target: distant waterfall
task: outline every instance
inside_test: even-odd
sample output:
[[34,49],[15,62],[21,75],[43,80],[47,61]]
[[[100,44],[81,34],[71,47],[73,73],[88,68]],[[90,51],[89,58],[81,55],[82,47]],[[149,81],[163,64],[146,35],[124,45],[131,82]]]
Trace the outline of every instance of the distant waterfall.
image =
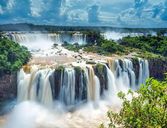
[[47,34],[41,33],[25,33],[27,34],[21,33],[13,33],[15,34],[10,34],[12,40],[16,42],[22,43],[23,42],[28,42],[26,43],[34,42],[42,38],[44,40],[48,40],[52,41],[56,43],[62,43],[61,40],[61,38],[59,34],[53,33],[45,33]]
[[[129,59],[115,59],[117,60],[107,61],[109,63],[99,63],[91,65],[86,63],[85,66],[79,67],[72,66],[60,67],[53,69],[48,68],[44,69],[40,69],[39,67],[33,68],[34,67],[26,68],[28,67],[23,67],[18,74],[18,101],[20,102],[26,100],[31,100],[39,102],[47,106],[51,106],[55,100],[60,102],[66,106],[74,106],[79,103],[88,102],[94,102],[97,104],[100,99],[106,97],[114,97],[120,91],[126,91],[130,88],[134,90],[138,89],[138,85],[143,83],[144,84],[146,80],[149,76],[149,68],[148,61],[143,59],[138,59],[138,69],[134,69],[133,61]],[[25,69],[30,69],[28,71]]]
[[72,35],[72,44],[79,43],[77,44],[82,45],[86,44],[86,35],[84,35],[80,33],[76,33]]
[[[76,44],[76,43],[80,45],[85,45],[86,43],[87,38],[86,35],[83,34],[79,32],[71,33],[70,32],[66,34],[62,33],[64,32],[58,33],[37,33],[39,32],[33,33],[27,33],[21,32],[23,33],[8,33],[6,34],[7,36],[8,37],[14,41],[26,46],[27,46],[27,47],[32,49],[33,47],[36,48],[34,47],[39,47],[39,44],[41,44],[45,43],[45,46],[48,46],[50,49],[53,45],[54,44],[64,44],[62,43],[66,42],[70,44]],[[38,42],[38,46],[37,44]]]

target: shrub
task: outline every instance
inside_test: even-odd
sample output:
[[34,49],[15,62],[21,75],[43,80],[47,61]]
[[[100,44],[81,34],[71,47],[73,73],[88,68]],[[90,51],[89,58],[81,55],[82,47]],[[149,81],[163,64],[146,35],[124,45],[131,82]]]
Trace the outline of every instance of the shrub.
[[120,45],[113,41],[109,40],[103,40],[102,44],[102,48],[106,51],[110,53],[114,53],[118,51],[122,51],[123,50]]
[[[126,98],[126,94],[125,94],[121,92],[117,95],[123,100],[123,102],[122,108],[119,113],[115,113],[111,111],[108,112],[108,116],[110,120],[109,128],[113,128],[116,127],[115,124],[119,125],[120,127],[131,128],[166,128],[167,124],[167,80],[160,82],[154,79],[149,79],[146,83],[146,85],[142,85],[140,89],[137,91],[138,95],[139,96],[135,96],[133,92],[131,91],[128,92],[128,94],[132,95],[132,100],[130,101]],[[99,127],[104,128],[104,125],[103,124]]]
[[167,56],[167,37],[160,35],[156,36],[152,36],[148,35],[149,36],[143,36],[129,37],[131,36],[124,37],[121,41],[120,39],[120,44],[124,46],[128,46],[128,47],[141,49],[141,50],[154,53],[157,54],[159,54],[163,56]]
[[1,73],[6,72],[11,72],[16,71],[22,67],[22,66],[28,62],[30,57],[31,57],[31,55],[27,48],[23,46],[20,46],[19,44],[12,41],[8,39],[3,37],[4,38],[0,38],[0,71]]

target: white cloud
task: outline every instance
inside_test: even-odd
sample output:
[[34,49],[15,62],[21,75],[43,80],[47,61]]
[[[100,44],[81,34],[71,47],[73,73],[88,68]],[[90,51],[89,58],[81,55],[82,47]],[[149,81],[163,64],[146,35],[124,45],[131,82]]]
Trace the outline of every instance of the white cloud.
[[68,13],[68,21],[77,22],[75,21],[86,22],[88,21],[88,16],[87,11],[79,9],[74,10],[70,11]]
[[0,7],[0,14],[3,14],[3,10],[1,6]]
[[[38,22],[44,23],[43,22],[56,24],[57,22],[58,21],[62,20],[63,22],[61,23],[66,23],[67,20],[68,24],[73,23],[82,23],[89,24],[88,15],[88,11],[92,5],[97,5],[99,8],[98,13],[97,13],[99,21],[98,25],[106,25],[121,24],[126,26],[131,26],[139,24],[138,26],[156,25],[161,23],[161,21],[163,26],[166,23],[165,18],[167,18],[166,11],[164,8],[164,2],[167,1],[167,0],[148,0],[147,4],[144,5],[140,8],[135,8],[135,0],[60,0],[61,5],[60,7],[60,3],[56,4],[59,0],[26,0],[28,4],[28,2],[30,2],[30,6],[25,4],[21,7],[22,1],[20,4],[17,3],[24,0],[2,0],[6,2],[7,3],[2,6],[1,4],[0,7],[0,16],[5,14],[7,15],[6,22],[10,19],[11,23],[12,21],[15,17],[22,21],[22,19],[32,22],[37,22],[36,17],[40,17]],[[26,12],[28,13],[28,15],[25,15],[25,13],[18,13],[18,10],[24,10],[25,12],[30,8],[30,12]],[[162,6],[160,6],[155,9],[156,5],[160,5],[158,4],[162,3]],[[0,22],[6,20],[4,19],[0,19]],[[141,16],[137,16],[137,12],[139,15]],[[19,9],[17,7],[19,4]],[[28,9],[23,9],[27,7]],[[59,10],[59,6],[60,8],[60,13]],[[58,19],[60,18],[60,20],[55,20]]]
[[16,1],[14,0],[8,0],[7,7],[8,10],[12,10],[14,6]]
[[34,17],[38,17],[42,15],[40,14],[44,11],[44,7],[45,5],[43,1],[43,0],[30,0],[31,4],[30,10],[31,8],[31,15]]

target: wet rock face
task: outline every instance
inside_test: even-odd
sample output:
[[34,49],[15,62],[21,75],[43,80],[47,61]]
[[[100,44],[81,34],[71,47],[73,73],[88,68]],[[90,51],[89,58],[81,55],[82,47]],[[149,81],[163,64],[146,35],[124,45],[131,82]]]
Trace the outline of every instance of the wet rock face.
[[167,73],[167,60],[159,59],[155,58],[157,59],[151,59],[147,61],[149,61],[149,65],[150,77],[151,77],[155,78],[159,80],[163,80],[165,77],[165,73]]
[[103,95],[105,89],[106,91],[108,89],[107,82],[107,71],[105,66],[101,64],[98,64],[94,67],[95,75],[99,78],[100,82],[100,95]]
[[132,58],[132,61],[134,70],[136,77],[136,85],[138,83],[139,73],[139,68],[140,68],[138,59],[136,58]]
[[[167,60],[164,60],[160,58],[159,59],[157,58],[151,58],[153,59],[148,59],[149,65],[149,73],[150,77],[152,77],[159,80],[163,80],[165,77],[165,73],[167,73]],[[139,77],[139,63],[137,59],[136,58],[132,58],[133,66],[136,77],[136,84],[138,81],[137,77],[138,79]]]
[[75,94],[76,92],[75,96],[75,100],[78,101],[86,101],[87,99],[87,92],[86,79],[86,75],[85,77],[84,72],[80,67],[76,67],[74,68],[75,72]]
[[17,94],[17,73],[12,73],[14,74],[4,74],[0,76],[0,101],[9,100],[7,99],[12,99],[16,98]]
[[50,76],[49,80],[51,85],[53,97],[54,99],[58,100],[60,92],[61,85],[62,83],[61,84],[62,81],[61,80],[63,76],[64,72],[63,74],[64,70],[64,67],[60,67],[57,69],[55,69],[54,73]]

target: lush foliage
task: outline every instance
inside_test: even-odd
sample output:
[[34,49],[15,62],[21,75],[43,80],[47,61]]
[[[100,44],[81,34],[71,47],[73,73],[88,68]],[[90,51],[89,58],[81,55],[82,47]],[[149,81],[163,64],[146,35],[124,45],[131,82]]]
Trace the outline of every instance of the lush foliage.
[[110,53],[116,53],[117,51],[122,52],[124,51],[122,46],[115,42],[111,40],[102,40],[102,44],[101,47],[102,47],[104,51],[106,51]]
[[78,52],[80,48],[87,52],[92,52],[105,55],[116,54],[123,55],[131,53],[138,53],[136,54],[138,57],[147,58],[162,58],[167,57],[167,37],[165,36],[161,33],[157,33],[157,36],[145,35],[147,36],[139,36],[131,37],[129,36],[125,37],[118,41],[108,40],[104,39],[104,37],[97,31],[86,31],[82,32],[86,37],[87,45],[81,46],[80,47],[77,43],[73,45],[68,44],[66,41],[64,45],[67,49]]
[[80,46],[77,44],[72,44],[74,45],[66,43],[63,45],[66,49],[77,52],[81,49],[82,49],[87,52],[93,52],[95,53],[109,55],[107,54],[119,53],[117,54],[125,52],[123,46],[122,46],[115,42],[111,40],[109,40],[101,39],[101,43],[99,44],[90,44],[88,45]]
[[141,49],[141,50],[151,52],[157,54],[159,54],[163,56],[167,56],[167,37],[166,37],[162,35],[154,36],[149,35],[147,36],[141,36],[131,37],[129,36],[125,37],[120,41],[121,45],[127,46],[129,47]]
[[[108,116],[110,120],[109,128],[113,128],[117,126],[114,125],[116,124],[122,127],[131,128],[166,128],[167,126],[167,79],[164,81],[160,82],[156,80],[152,79],[149,79],[146,83],[146,85],[142,85],[140,89],[137,91],[138,95],[137,96],[131,91],[128,92],[128,94],[132,96],[132,100],[130,101],[127,99],[125,94],[121,92],[117,95],[123,100],[123,104],[122,108],[119,113],[115,113],[111,111],[108,112]],[[99,127],[104,128],[103,124]]]
[[101,35],[100,31],[83,31],[85,32],[81,32],[85,35],[86,35],[86,41],[88,44],[89,45],[96,45],[100,46],[102,42],[104,39],[105,38]]
[[2,37],[0,39],[0,73],[7,72],[17,71],[18,69],[22,67],[22,65],[23,65],[28,62],[29,58],[31,57],[30,53],[27,49],[26,47],[22,46],[19,45],[19,44],[12,41],[6,38]]

